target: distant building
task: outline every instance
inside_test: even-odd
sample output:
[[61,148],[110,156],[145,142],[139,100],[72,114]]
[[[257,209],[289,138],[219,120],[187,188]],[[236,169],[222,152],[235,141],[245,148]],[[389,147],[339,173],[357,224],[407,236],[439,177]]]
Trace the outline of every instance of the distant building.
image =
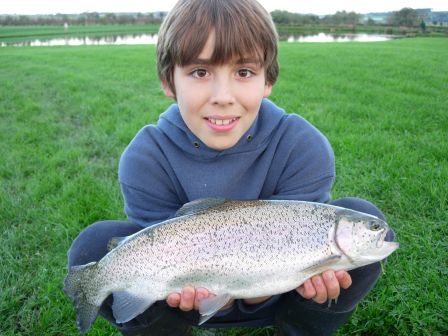
[[392,15],[392,12],[380,12],[376,13],[370,13],[364,14],[364,21],[372,20],[376,23],[380,24],[385,23],[387,23],[388,18]]
[[432,24],[448,25],[448,11],[440,11],[438,12],[432,12]]

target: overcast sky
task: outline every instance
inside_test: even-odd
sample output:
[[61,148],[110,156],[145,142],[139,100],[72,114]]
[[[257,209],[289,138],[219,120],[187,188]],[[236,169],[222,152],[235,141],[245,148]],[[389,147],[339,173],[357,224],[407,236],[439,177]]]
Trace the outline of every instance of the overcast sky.
[[[126,1],[108,0],[43,0],[39,1],[35,0],[2,0],[0,6],[0,14],[44,14],[67,13],[98,12],[142,12],[169,11],[177,0],[130,0]],[[316,0],[312,1],[298,0],[258,0],[268,11],[272,11],[276,9],[286,10],[297,13],[330,14],[343,10],[361,13],[391,11],[395,11],[404,7],[419,8],[431,8],[435,11],[448,11],[448,0],[442,0],[344,0],[332,1]]]

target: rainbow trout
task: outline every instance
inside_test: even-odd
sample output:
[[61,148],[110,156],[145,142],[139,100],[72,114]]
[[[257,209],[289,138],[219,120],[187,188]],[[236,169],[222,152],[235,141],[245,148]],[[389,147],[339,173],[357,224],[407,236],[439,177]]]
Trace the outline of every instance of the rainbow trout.
[[116,246],[99,261],[71,268],[65,279],[64,291],[76,306],[78,326],[82,334],[87,332],[95,320],[100,306],[109,295],[113,294],[113,312],[118,324],[127,322],[144,311],[156,301],[165,299],[169,293],[178,292],[186,285],[206,288],[217,296],[202,301],[200,306],[201,324],[210,318],[232,298],[251,298],[279,294],[295,289],[307,279],[326,270],[349,270],[382,260],[398,248],[398,243],[383,241],[389,228],[386,223],[374,216],[326,204],[297,201],[267,200],[243,201],[233,201],[217,199],[205,199],[188,203],[176,213],[176,217],[144,229],[128,237],[116,238]]

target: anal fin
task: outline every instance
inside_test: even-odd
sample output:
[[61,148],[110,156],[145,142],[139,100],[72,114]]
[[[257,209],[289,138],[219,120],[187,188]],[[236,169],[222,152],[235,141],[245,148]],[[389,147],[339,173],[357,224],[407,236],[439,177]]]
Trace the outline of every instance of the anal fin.
[[147,293],[136,292],[126,291],[121,292],[113,292],[113,303],[112,307],[113,313],[117,323],[124,323],[129,321],[135,317],[142,313],[156,301]]
[[211,318],[223,307],[227,304],[232,297],[230,294],[223,294],[212,298],[208,298],[201,301],[199,305],[199,312],[201,316],[198,324],[200,325],[204,323]]

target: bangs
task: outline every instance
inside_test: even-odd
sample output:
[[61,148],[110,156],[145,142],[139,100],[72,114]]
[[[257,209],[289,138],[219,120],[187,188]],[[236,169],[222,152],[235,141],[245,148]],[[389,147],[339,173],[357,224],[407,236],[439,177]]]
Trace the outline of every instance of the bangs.
[[260,65],[265,65],[266,58],[263,41],[257,41],[256,37],[251,34],[243,31],[250,27],[239,27],[235,24],[225,25],[218,21],[213,24],[211,23],[204,27],[195,26],[186,32],[178,41],[182,41],[179,46],[174,55],[174,64],[181,66],[185,66],[195,62],[204,48],[211,33],[215,33],[214,49],[210,59],[210,63],[216,65],[221,65],[233,61],[237,61],[249,58]]
[[272,37],[266,35],[266,23],[262,19],[262,15],[254,15],[254,11],[260,10],[249,2],[225,0],[212,0],[210,1],[197,1],[195,8],[190,8],[190,12],[195,14],[187,17],[183,29],[179,30],[177,36],[173,36],[177,44],[172,50],[173,61],[176,65],[183,66],[190,64],[196,60],[203,49],[210,34],[215,32],[215,42],[214,51],[210,60],[211,64],[223,64],[231,61],[249,58],[264,66],[271,61],[276,55],[269,55],[268,50],[276,49],[277,35],[272,42]]

